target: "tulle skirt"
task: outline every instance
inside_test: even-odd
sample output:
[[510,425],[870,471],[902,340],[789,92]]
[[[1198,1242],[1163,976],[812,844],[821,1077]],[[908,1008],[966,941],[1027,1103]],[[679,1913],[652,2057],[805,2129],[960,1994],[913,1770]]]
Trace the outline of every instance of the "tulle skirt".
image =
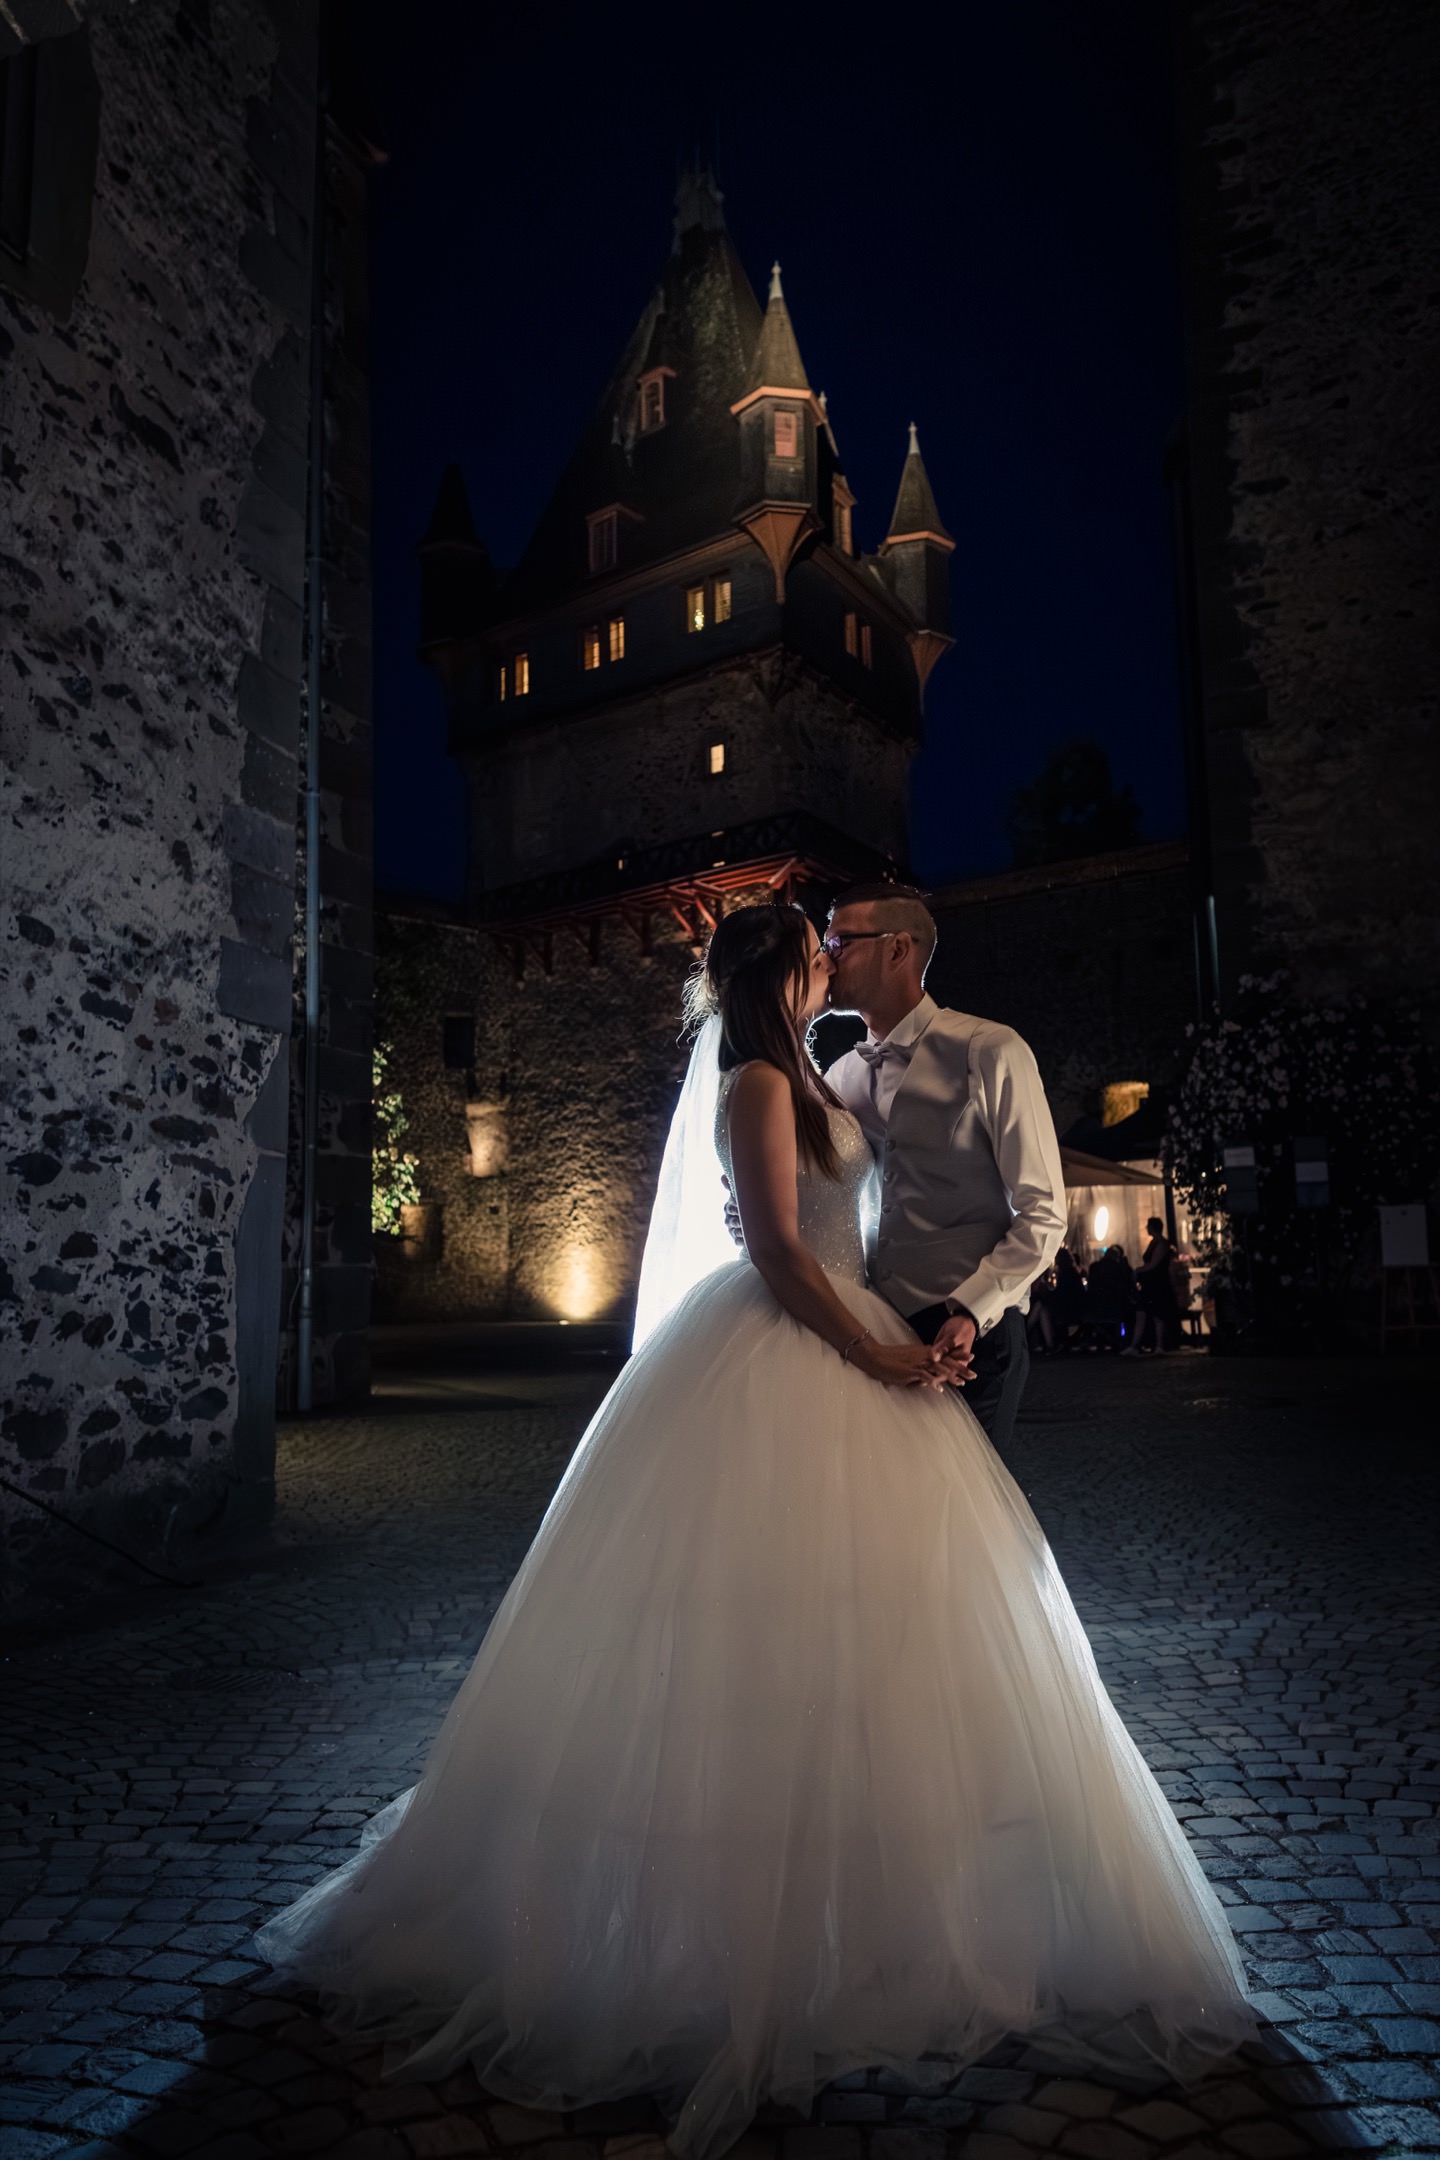
[[[786,1314],[744,1262],[705,1278],[625,1369],[593,1420],[439,1733],[419,1783],[372,1823],[360,1852],[260,1931],[261,1954],[317,1991],[334,2021],[404,2042],[407,2074],[439,2077],[468,2059],[491,2092],[550,2109],[650,2092],[667,2113],[677,2154],[715,2160],[767,2099],[804,2107],[830,2079],[867,2066],[907,2072],[925,2055],[973,2062],[1007,2034],[1028,2034],[1074,2066],[1195,2076],[1254,2031],[1232,1934],[1175,1819],[1108,1698],[1073,1606],[1031,1510],[960,1400],[871,1382]],[[858,1321],[882,1340],[906,1339],[905,1324],[871,1291],[831,1278]]]

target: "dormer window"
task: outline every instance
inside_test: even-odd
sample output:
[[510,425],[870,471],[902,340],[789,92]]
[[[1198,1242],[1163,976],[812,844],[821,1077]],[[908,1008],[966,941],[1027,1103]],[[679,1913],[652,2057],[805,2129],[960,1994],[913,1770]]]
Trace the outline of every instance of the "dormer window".
[[667,367],[660,367],[648,371],[640,377],[637,387],[637,415],[638,433],[645,434],[654,432],[666,425],[666,381],[675,371]]
[[773,416],[773,442],[774,454],[777,458],[794,459],[800,455],[799,430],[799,414],[793,410],[779,410]]
[[854,553],[853,530],[853,497],[841,481],[832,482],[833,524],[834,545],[842,552],[850,556]]
[[618,508],[612,507],[592,514],[588,519],[588,566],[591,574],[600,574],[614,569],[618,561],[618,535],[619,515]]
[[718,624],[730,621],[732,613],[732,589],[730,576],[716,576],[713,582],[713,620]]
[[859,644],[858,639],[858,618],[854,611],[846,610],[844,616],[844,647],[846,654],[852,657],[858,657]]

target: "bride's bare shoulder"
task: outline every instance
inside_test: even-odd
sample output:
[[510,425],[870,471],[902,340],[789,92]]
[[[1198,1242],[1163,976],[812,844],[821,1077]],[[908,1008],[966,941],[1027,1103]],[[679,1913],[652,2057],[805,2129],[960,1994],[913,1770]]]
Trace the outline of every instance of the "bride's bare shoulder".
[[732,1068],[730,1075],[729,1105],[731,1109],[761,1111],[772,1102],[790,1099],[790,1083],[779,1067],[765,1059],[753,1059]]

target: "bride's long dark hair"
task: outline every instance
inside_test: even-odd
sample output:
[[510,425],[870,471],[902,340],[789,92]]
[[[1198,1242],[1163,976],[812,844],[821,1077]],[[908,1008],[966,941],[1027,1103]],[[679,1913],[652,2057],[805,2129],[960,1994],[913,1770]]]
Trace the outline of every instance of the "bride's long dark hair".
[[792,1094],[798,1147],[803,1161],[832,1178],[839,1175],[840,1166],[824,1105],[839,1103],[803,1045],[794,1018],[809,976],[811,957],[808,919],[798,906],[771,903],[744,907],[722,918],[686,991],[687,1018],[695,1025],[718,1012],[722,1031],[720,1066],[725,1071],[752,1060],[766,1061],[783,1072]]

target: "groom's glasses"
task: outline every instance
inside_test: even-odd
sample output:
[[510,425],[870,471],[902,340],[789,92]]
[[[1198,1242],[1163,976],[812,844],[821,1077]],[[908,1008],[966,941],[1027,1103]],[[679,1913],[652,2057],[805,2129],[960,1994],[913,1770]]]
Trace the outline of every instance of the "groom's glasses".
[[874,932],[842,933],[831,932],[821,940],[822,949],[831,957],[838,960],[847,946],[855,942],[896,935],[896,932],[876,931]]

